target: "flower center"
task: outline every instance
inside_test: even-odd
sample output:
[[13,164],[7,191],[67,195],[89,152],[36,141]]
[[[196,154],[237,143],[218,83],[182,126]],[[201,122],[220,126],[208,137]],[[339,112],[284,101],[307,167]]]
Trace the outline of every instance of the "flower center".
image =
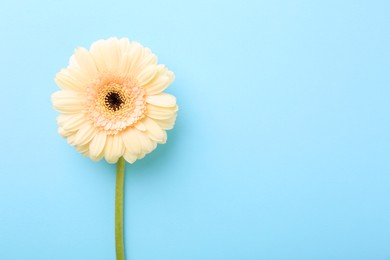
[[111,135],[116,134],[123,130],[136,124],[140,120],[145,117],[146,107],[145,92],[143,88],[130,78],[110,75],[105,75],[96,80],[88,87],[87,108],[88,114],[95,127]]
[[111,110],[115,111],[119,110],[124,102],[124,101],[120,95],[116,92],[108,92],[105,97],[105,105]]

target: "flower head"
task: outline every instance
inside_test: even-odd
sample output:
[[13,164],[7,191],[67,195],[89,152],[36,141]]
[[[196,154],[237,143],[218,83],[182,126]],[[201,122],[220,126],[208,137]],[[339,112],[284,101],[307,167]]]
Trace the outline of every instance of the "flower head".
[[165,143],[167,138],[166,130],[173,128],[178,108],[175,97],[163,92],[174,80],[174,74],[161,64],[157,64],[157,57],[148,49],[135,42],[131,42],[126,38],[121,39],[111,38],[106,40],[100,40],[92,44],[91,49],[77,48],[70,60],[68,67],[57,74],[55,80],[61,90],[52,95],[53,107],[61,113],[57,119],[60,134],[81,153],[96,161],[104,157],[108,163],[115,163],[122,156],[131,164],[156,148],[157,143]]

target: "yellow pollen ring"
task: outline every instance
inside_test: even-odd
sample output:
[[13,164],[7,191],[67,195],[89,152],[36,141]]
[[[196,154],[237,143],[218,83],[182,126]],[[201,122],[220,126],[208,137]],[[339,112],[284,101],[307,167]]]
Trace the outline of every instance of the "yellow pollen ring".
[[115,82],[104,82],[104,84],[97,84],[90,89],[89,98],[88,113],[95,127],[99,128],[107,132],[107,134],[116,134],[120,131],[130,126],[132,126],[145,116],[146,108],[145,93],[144,89],[133,82],[125,80],[119,83]]
[[[126,93],[125,89],[123,87],[116,83],[111,83],[111,84],[103,86],[98,92],[97,97],[97,102],[101,108],[106,108],[102,110],[104,110],[104,114],[108,116],[112,116],[117,113],[120,113],[121,110],[132,107],[129,101],[132,101],[126,98],[126,94],[130,94],[131,93]],[[110,95],[112,98],[113,94],[117,95],[117,97],[116,97],[120,102],[120,104],[111,103],[109,99]]]

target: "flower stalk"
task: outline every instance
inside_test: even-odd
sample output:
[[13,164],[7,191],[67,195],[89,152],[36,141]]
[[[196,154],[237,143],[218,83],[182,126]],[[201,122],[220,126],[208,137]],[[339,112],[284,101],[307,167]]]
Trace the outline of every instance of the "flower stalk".
[[115,204],[115,233],[116,255],[116,260],[125,260],[124,240],[123,229],[124,225],[123,224],[123,217],[124,195],[124,183],[125,163],[124,158],[120,157],[117,163],[116,176],[116,181]]

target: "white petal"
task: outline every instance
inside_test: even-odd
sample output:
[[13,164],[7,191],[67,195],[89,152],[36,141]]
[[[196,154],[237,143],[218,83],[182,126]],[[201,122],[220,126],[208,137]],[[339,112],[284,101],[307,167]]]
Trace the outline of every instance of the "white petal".
[[129,74],[129,70],[130,64],[132,61],[129,52],[125,52],[121,57],[121,59],[119,64],[118,73],[125,75],[127,75]]
[[138,138],[141,145],[141,154],[144,153],[148,153],[152,151],[156,148],[156,142],[152,140],[145,134],[141,132],[136,130],[136,134]]
[[145,126],[146,126],[148,134],[151,138],[159,143],[165,143],[167,138],[166,132],[153,120],[147,117],[142,120],[142,121]]
[[108,49],[106,53],[109,56],[105,58],[107,59],[107,63],[108,64],[111,71],[117,72],[119,64],[121,52],[119,39],[115,38],[110,38],[106,41],[108,41]]
[[126,149],[124,154],[123,156],[126,161],[132,164],[133,163],[137,160],[138,157],[132,152]]
[[117,71],[119,63],[119,57],[120,53],[119,40],[115,38],[111,38],[107,40],[100,40],[91,45],[90,52],[94,59],[99,72],[104,73],[108,71],[112,72]]
[[139,123],[138,121],[134,127],[141,131],[146,131],[147,128],[146,127],[140,120]]
[[77,131],[85,121],[85,115],[82,113],[78,114],[60,114],[57,119],[57,121],[58,125],[62,127],[68,131]]
[[131,45],[130,43],[124,51],[123,47],[123,43],[121,43],[122,45],[121,50],[122,48],[122,55],[121,55],[119,64],[118,73],[129,76],[134,77],[136,77],[139,73],[139,66],[142,62],[144,57],[145,49],[144,47],[137,42],[132,42]]
[[138,83],[142,86],[144,86],[152,80],[155,76],[158,70],[157,71],[157,66],[153,65],[150,65],[144,69],[138,74],[136,78]]
[[140,159],[144,158],[146,154],[144,153],[139,155],[138,154],[138,159]]
[[62,90],[56,92],[51,96],[53,105],[54,108],[62,113],[72,113],[82,111],[85,107],[85,99],[79,92],[68,90]]
[[84,89],[85,83],[78,78],[73,72],[73,74],[68,70],[70,69],[63,69],[59,72],[58,72],[55,78],[55,81],[58,86],[65,90],[83,91]]
[[59,127],[58,130],[58,132],[62,137],[67,138],[72,135],[74,135],[75,131],[70,131],[63,129],[65,128]]
[[80,67],[74,55],[72,55],[69,60],[69,66],[79,69],[80,69]]
[[128,128],[122,132],[122,139],[127,150],[137,155],[141,153],[142,146],[136,133],[137,130],[133,128]]
[[88,122],[81,126],[79,131],[76,134],[74,140],[69,144],[76,145],[84,145],[90,142],[96,134],[96,131],[94,126]]
[[135,67],[136,67],[142,57],[143,51],[143,47],[137,42],[133,42],[130,47],[130,48],[129,52],[125,56],[123,62],[124,64],[121,65],[121,71],[125,74],[132,76],[134,76]]
[[169,130],[172,129],[175,123],[176,119],[176,113],[175,115],[167,119],[152,119],[158,124],[159,124],[160,127],[165,130]]
[[128,38],[121,38],[123,39],[119,39],[119,43],[121,52],[121,55],[123,55],[129,51],[130,49],[130,43]]
[[152,51],[148,48],[144,48],[143,46],[143,54],[141,58],[134,68],[133,68],[135,75],[137,75],[141,73],[144,70],[151,65],[156,65],[157,63],[157,56],[151,52]]
[[175,117],[178,108],[177,107],[162,107],[154,106],[149,104],[147,107],[147,113],[146,111],[147,116],[152,118],[155,119],[163,120]]
[[138,156],[138,158],[143,157],[144,154],[150,152],[155,149],[156,145],[157,145],[155,141],[150,139],[147,135],[134,128],[130,128],[122,132],[122,138],[125,145],[126,149],[130,151]]
[[89,145],[87,144],[88,145],[75,146],[75,147],[82,155],[87,156],[88,156],[89,149]]
[[159,68],[154,78],[144,86],[148,95],[153,95],[161,93],[164,89],[165,89],[174,81],[175,77],[173,73],[174,72],[169,71],[164,65],[161,64],[156,66]]
[[163,107],[172,107],[176,106],[176,98],[172,95],[165,93],[161,93],[156,95],[146,97],[146,102],[153,105]]
[[106,142],[107,136],[105,132],[103,131],[101,131],[96,134],[91,142],[90,141],[89,148],[89,154],[91,159],[94,160],[100,160],[103,154],[103,152]]
[[75,51],[74,56],[77,61],[77,62],[80,67],[80,69],[84,71],[89,77],[93,78],[97,77],[98,73],[98,71],[94,60],[92,56],[89,51],[84,48],[77,48]]
[[111,135],[107,136],[106,146],[105,147],[104,154],[105,158],[108,163],[116,163],[121,156],[123,156],[125,147],[124,146],[121,136],[117,134],[118,135]]
[[68,69],[69,74],[78,81],[83,84],[82,87],[83,90],[85,90],[85,89],[91,81],[92,79],[86,74],[78,68],[74,66],[68,66],[67,71]]

